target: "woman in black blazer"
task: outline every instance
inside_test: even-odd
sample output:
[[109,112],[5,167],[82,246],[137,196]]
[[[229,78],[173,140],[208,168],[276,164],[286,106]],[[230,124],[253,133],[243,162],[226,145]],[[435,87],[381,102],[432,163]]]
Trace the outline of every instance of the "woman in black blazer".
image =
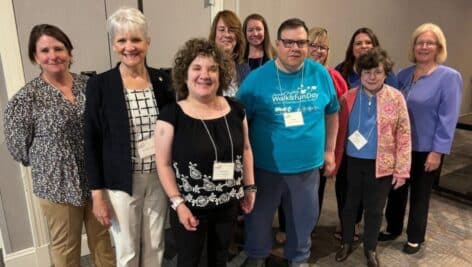
[[167,208],[167,200],[157,176],[154,154],[153,130],[159,111],[166,104],[175,100],[170,89],[170,78],[165,71],[146,67],[145,58],[150,43],[146,20],[141,12],[133,8],[121,8],[108,18],[108,29],[114,51],[120,59],[120,63],[116,67],[89,80],[86,91],[85,132],[86,169],[92,193],[94,214],[102,225],[110,226],[115,243],[118,266],[160,266],[164,250],[163,239],[164,224]]

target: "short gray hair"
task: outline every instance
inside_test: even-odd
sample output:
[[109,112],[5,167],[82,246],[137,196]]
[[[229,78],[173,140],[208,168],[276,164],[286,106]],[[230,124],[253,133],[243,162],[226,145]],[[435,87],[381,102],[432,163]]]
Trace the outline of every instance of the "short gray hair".
[[143,13],[136,8],[126,7],[121,7],[110,16],[107,21],[107,30],[113,42],[115,35],[119,32],[133,32],[138,31],[143,34],[145,38],[149,39],[148,30],[148,26],[147,21]]

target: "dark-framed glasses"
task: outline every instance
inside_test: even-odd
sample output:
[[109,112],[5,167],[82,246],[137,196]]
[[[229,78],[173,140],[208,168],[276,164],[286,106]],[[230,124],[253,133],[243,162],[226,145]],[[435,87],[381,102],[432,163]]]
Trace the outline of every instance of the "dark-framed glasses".
[[293,48],[297,43],[298,48],[302,48],[306,47],[309,42],[308,40],[301,40],[283,39],[279,39],[282,43],[285,48]]

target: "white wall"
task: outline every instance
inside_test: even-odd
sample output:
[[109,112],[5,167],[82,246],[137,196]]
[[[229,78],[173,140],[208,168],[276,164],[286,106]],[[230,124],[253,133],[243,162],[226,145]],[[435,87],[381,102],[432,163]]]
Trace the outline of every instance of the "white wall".
[[256,1],[250,0],[239,0],[239,15],[242,20],[251,13],[258,12],[268,20],[272,40],[276,40],[276,31],[280,23],[286,19],[293,17],[301,18],[306,22],[308,27],[319,26],[327,28],[330,38],[330,55],[329,64],[334,66],[343,60],[347,44],[353,32],[358,28],[366,26],[374,30],[379,39],[381,44],[389,53],[396,64],[394,69],[402,68],[410,64],[407,59],[408,42],[412,32],[416,27],[425,22],[432,22],[438,24],[443,30],[447,36],[449,57],[445,64],[450,66],[461,72],[464,82],[464,88],[462,106],[462,113],[472,112],[472,51],[470,47],[472,43],[472,0],[452,0],[448,1],[438,0],[359,0],[355,1],[345,0],[322,1],[318,0],[260,0]]

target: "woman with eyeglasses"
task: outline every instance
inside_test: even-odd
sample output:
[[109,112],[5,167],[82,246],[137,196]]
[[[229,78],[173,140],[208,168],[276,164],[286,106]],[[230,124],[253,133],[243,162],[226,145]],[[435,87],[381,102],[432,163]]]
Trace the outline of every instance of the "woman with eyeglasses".
[[225,90],[224,95],[227,96],[234,97],[240,85],[247,75],[251,70],[248,63],[244,62],[243,51],[244,53],[245,40],[240,21],[237,15],[233,12],[229,10],[224,10],[219,12],[218,12],[213,21],[209,37],[209,40],[215,42],[218,48],[223,50],[226,54],[232,58],[234,62],[234,68],[236,72],[229,86],[229,90]]
[[355,66],[360,73],[361,85],[351,90],[342,97],[339,119],[339,129],[336,144],[336,163],[340,162],[344,153],[348,172],[345,204],[342,214],[342,246],[337,252],[335,258],[338,262],[346,260],[353,251],[353,246],[357,213],[362,202],[364,210],[364,232],[363,241],[364,253],[369,267],[380,266],[376,251],[378,232],[381,226],[383,209],[392,184],[394,189],[400,188],[409,176],[411,160],[411,147],[410,126],[407,107],[401,92],[385,83],[387,74],[392,71],[393,63],[388,56],[385,50],[378,47],[372,49],[361,55]]
[[[347,92],[348,88],[346,83],[340,73],[331,67],[327,65],[327,62],[329,54],[329,42],[328,33],[326,29],[318,27],[315,27],[309,30],[308,37],[309,41],[308,52],[308,56],[326,67],[330,75],[334,85],[337,95],[338,99]],[[324,196],[324,191],[327,177],[323,175],[323,171],[321,171],[320,176],[320,184],[318,192],[319,202],[319,209],[321,213],[322,204]],[[339,229],[335,232],[335,236],[341,239],[341,230],[339,225]],[[339,211],[339,218],[341,218],[341,215]]]
[[429,205],[433,184],[438,182],[441,171],[444,155],[450,153],[456,125],[459,116],[463,83],[460,73],[454,69],[443,65],[447,57],[446,39],[440,27],[431,23],[426,23],[419,26],[412,34],[409,52],[409,60],[415,64],[398,72],[400,88],[407,102],[412,128],[412,158],[411,179],[404,187],[390,193],[386,210],[387,227],[385,232],[380,233],[379,241],[395,240],[402,232],[405,212],[408,195],[408,188],[410,188],[410,204],[407,228],[407,240],[402,251],[408,254],[418,253],[425,238]]
[[[380,46],[378,38],[370,28],[363,27],[356,30],[349,41],[344,61],[336,66],[335,69],[340,72],[347,84],[349,89],[359,87],[361,83],[359,70],[356,67],[358,58],[363,54],[364,54],[371,49]],[[347,174],[345,170],[346,168],[346,163],[343,157],[340,163],[339,170],[337,173],[335,185],[338,209],[338,214],[341,214],[345,203],[347,182],[346,178]],[[386,78],[385,83],[395,88],[398,88],[398,81],[393,71],[388,73]],[[362,219],[362,205],[359,209],[357,217],[357,227]],[[356,229],[355,240],[360,239],[358,226]],[[339,233],[335,233],[335,236],[338,240],[340,237]]]
[[243,23],[243,32],[245,36],[246,43],[244,51],[244,58],[250,67],[251,71],[257,68],[262,65],[269,60],[275,57],[276,53],[274,47],[272,46],[267,23],[264,17],[259,14],[254,13],[246,17]]

